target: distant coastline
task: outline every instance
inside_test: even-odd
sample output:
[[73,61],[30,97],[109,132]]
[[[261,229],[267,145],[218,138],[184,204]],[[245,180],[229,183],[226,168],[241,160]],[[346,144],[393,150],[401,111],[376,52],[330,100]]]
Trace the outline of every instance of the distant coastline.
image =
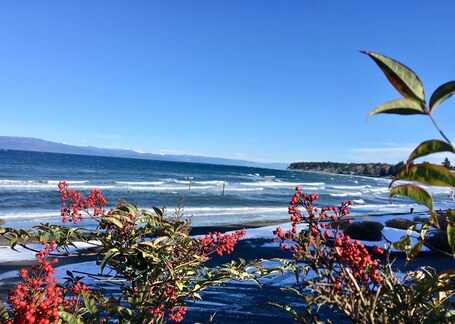
[[286,169],[286,163],[271,163],[232,159],[227,158],[193,155],[184,154],[182,155],[145,153],[127,149],[104,148],[89,146],[79,146],[63,144],[35,138],[11,136],[0,136],[0,150],[12,150],[38,152],[68,154],[125,158],[178,162],[196,163],[224,165],[278,169]]
[[376,177],[392,177],[405,168],[404,162],[400,162],[394,165],[383,163],[349,163],[327,162],[296,162],[290,164],[287,169],[292,170],[307,171],[337,174],[358,175]]

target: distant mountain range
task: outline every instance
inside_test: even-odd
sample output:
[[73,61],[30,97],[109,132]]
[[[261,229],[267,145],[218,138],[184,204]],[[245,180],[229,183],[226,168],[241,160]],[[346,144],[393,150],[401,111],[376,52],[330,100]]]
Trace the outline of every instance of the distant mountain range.
[[88,155],[98,156],[117,157],[145,159],[167,161],[216,164],[226,165],[256,167],[280,169],[285,169],[288,164],[280,163],[264,163],[242,160],[191,155],[165,155],[149,153],[143,153],[128,149],[117,149],[101,148],[89,146],[76,146],[53,142],[35,138],[24,137],[0,136],[0,149],[57,153]]

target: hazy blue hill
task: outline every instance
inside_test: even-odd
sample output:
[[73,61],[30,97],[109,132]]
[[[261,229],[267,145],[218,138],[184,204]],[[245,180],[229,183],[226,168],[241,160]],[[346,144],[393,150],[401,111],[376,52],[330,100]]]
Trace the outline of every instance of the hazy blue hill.
[[115,149],[101,148],[89,146],[76,146],[53,142],[35,138],[24,137],[0,136],[0,149],[27,151],[59,153],[117,157],[122,157],[146,159],[166,161],[189,162],[241,166],[261,167],[266,168],[285,169],[288,165],[279,163],[262,163],[250,161],[211,157],[188,155],[164,155],[148,153],[142,153],[127,149]]

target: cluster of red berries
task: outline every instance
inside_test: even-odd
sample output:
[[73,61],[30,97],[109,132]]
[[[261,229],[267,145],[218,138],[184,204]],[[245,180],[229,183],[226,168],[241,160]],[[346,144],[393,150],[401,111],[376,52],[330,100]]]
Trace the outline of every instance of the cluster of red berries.
[[82,194],[72,189],[68,189],[69,185],[66,181],[62,181],[64,182],[59,182],[58,187],[61,194],[62,206],[65,208],[61,209],[62,222],[64,223],[68,220],[76,224],[84,219],[80,211],[86,211],[89,215],[89,209],[93,207],[93,217],[96,217],[107,212],[103,207],[107,204],[106,200],[98,189],[93,189],[90,194],[85,200]]
[[[349,270],[356,280],[362,281],[366,283],[370,280],[374,283],[378,283],[384,280],[377,269],[379,264],[378,260],[373,259],[364,245],[357,240],[352,241],[349,236],[339,232],[334,243],[337,254],[341,256],[344,264],[345,263],[349,266]],[[383,250],[376,246],[375,252],[383,254]]]
[[180,322],[183,320],[183,316],[186,314],[187,308],[186,306],[182,306],[180,307],[172,307],[169,312],[169,319],[175,322]]
[[164,314],[165,310],[165,306],[164,304],[160,304],[153,307],[149,310],[150,314],[158,318]]
[[[351,241],[350,237],[345,235],[337,229],[332,229],[331,225],[324,220],[330,220],[336,222],[342,221],[343,217],[349,214],[349,206],[353,206],[353,201],[343,201],[339,207],[334,206],[319,208],[314,207],[314,203],[319,197],[315,194],[306,194],[300,192],[300,187],[296,187],[288,209],[292,228],[285,233],[279,226],[273,233],[276,237],[272,241],[280,240],[280,246],[285,250],[291,250],[298,253],[311,246],[317,237],[321,237],[326,239],[334,237],[334,247],[326,246],[326,251],[321,254],[322,257],[330,254],[338,255],[335,259],[344,270],[347,265],[348,270],[359,283],[367,284],[372,283],[380,283],[383,279],[378,270],[378,260],[373,259],[365,246],[358,241]],[[302,241],[294,239],[297,232],[297,224],[304,223],[308,224],[308,228],[307,232],[303,234],[305,238],[304,245],[306,246],[301,246]],[[335,279],[335,292],[340,292],[342,284],[342,277],[338,275]],[[385,253],[381,248],[375,247],[374,252],[380,254]],[[353,221],[349,219],[345,221],[350,224]],[[305,211],[303,213],[300,208]]]
[[[314,238],[322,234],[327,238],[333,237],[335,231],[325,230],[323,233],[321,229],[330,229],[331,225],[320,221],[330,218],[333,221],[339,221],[345,216],[349,214],[349,209],[348,207],[353,205],[353,201],[346,202],[342,202],[339,207],[334,206],[319,208],[314,207],[314,202],[320,198],[317,194],[310,194],[302,193],[298,185],[290,202],[291,206],[288,207],[288,213],[290,214],[290,218],[292,229],[285,233],[284,234],[281,228],[277,228],[273,233],[277,238],[272,239],[275,242],[280,239],[280,246],[285,250],[301,251],[297,243],[292,241],[297,232],[297,224],[302,223],[307,223],[309,231],[308,241],[310,245]],[[290,245],[284,243],[286,240],[294,243]],[[304,215],[299,208],[302,207],[306,212]],[[334,213],[330,217],[328,212]],[[352,219],[345,222],[351,223]]]
[[61,288],[57,286],[57,280],[51,277],[56,272],[52,264],[58,262],[58,259],[48,260],[49,252],[55,249],[55,240],[50,243],[42,242],[45,247],[36,254],[38,265],[32,267],[30,271],[23,269],[20,270],[20,276],[23,280],[23,284],[17,284],[14,290],[10,289],[8,292],[8,301],[12,308],[12,310],[15,315],[14,323],[59,323],[59,318],[58,314],[59,308],[63,301]]
[[50,259],[50,252],[56,250],[56,243],[54,240],[50,242],[43,241],[44,248],[37,253],[36,257],[38,264],[31,267],[30,271],[26,269],[21,269],[20,273],[23,283],[17,284],[15,288],[8,291],[8,301],[15,316],[14,320],[6,323],[21,323],[19,324],[36,323],[45,324],[61,322],[58,312],[61,310],[67,310],[74,306],[78,294],[82,291],[88,291],[88,287],[78,281],[73,285],[72,290],[76,295],[69,299],[65,299],[65,290],[57,284],[57,279],[53,278],[56,271],[52,264],[59,262],[57,258]]
[[173,285],[169,284],[165,284],[164,289],[157,291],[155,286],[150,289],[151,294],[164,297],[165,301],[158,304],[153,307],[148,312],[155,317],[153,318],[159,318],[165,315],[166,311],[168,308],[168,315],[169,319],[175,322],[180,322],[183,320],[183,316],[186,314],[187,308],[186,306],[175,307],[167,308],[165,305],[175,305],[178,301],[178,295],[177,291]]
[[214,251],[221,256],[225,253],[230,254],[234,249],[235,244],[244,236],[246,235],[246,229],[236,231],[231,234],[221,234],[220,232],[216,232],[212,233],[210,232],[203,237],[199,238],[201,245],[201,249],[203,253],[208,254]]

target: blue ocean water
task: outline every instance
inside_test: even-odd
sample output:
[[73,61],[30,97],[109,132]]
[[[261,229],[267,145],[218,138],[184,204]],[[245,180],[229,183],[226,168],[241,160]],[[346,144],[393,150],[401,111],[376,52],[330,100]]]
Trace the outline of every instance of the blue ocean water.
[[[206,164],[157,161],[136,159],[0,150],[0,219],[5,220],[8,227],[27,227],[43,222],[59,222],[60,199],[57,185],[59,181],[66,180],[72,188],[87,194],[94,188],[100,189],[112,207],[122,198],[143,208],[166,207],[170,214],[183,202],[185,217],[192,217],[193,226],[211,226],[261,221],[288,220],[287,207],[296,185],[309,193],[316,193],[320,195],[319,206],[337,205],[343,200],[354,200],[355,204],[352,209],[352,215],[388,215],[396,213],[408,213],[411,207],[420,212],[426,209],[407,199],[394,199],[394,203],[390,205],[388,195],[388,185],[391,179],[343,175]],[[450,204],[449,188],[429,188],[434,196],[437,208],[444,208]]]

